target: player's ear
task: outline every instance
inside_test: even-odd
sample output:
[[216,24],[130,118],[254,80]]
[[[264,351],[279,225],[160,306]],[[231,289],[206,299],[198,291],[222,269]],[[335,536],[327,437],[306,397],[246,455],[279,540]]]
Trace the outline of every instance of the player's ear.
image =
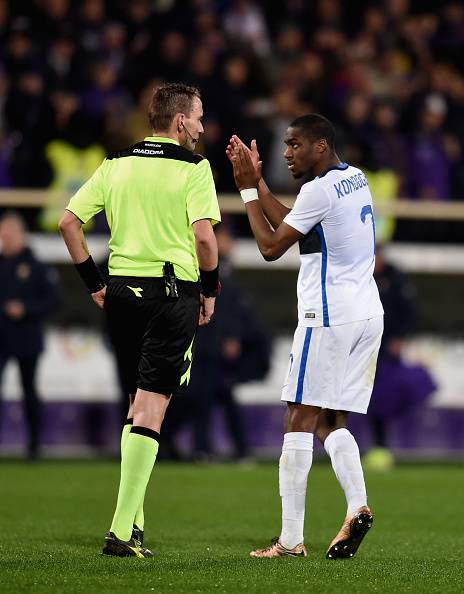
[[325,139],[319,139],[316,144],[316,148],[317,152],[321,153],[321,154],[325,152],[328,148],[327,140]]

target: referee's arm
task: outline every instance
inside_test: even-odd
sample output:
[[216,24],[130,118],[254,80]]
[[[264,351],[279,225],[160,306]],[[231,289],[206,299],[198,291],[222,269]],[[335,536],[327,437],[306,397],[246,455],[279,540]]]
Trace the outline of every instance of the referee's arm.
[[[209,219],[201,219],[193,223],[192,226],[195,237],[196,251],[200,270],[207,272],[214,271],[218,268],[218,251],[216,238],[213,229],[212,225]],[[199,321],[199,325],[204,325],[208,323],[214,312],[215,302],[215,297],[206,297],[201,294],[201,304]]]
[[99,308],[103,308],[106,288],[97,268],[91,258],[82,228],[82,221],[74,214],[66,209],[59,223],[59,228],[71,256],[73,262],[86,283],[93,300]]

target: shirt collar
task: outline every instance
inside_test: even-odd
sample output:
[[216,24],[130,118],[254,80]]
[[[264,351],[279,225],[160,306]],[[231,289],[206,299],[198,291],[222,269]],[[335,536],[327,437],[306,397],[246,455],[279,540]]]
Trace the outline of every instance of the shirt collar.
[[331,167],[320,173],[317,177],[317,178],[321,178],[323,177],[329,172],[333,170],[346,170],[349,166],[346,162],[342,162],[337,165]]
[[174,139],[161,136],[149,136],[144,138],[144,141],[153,142],[158,142],[169,143],[177,145],[179,145],[179,143],[175,140]]

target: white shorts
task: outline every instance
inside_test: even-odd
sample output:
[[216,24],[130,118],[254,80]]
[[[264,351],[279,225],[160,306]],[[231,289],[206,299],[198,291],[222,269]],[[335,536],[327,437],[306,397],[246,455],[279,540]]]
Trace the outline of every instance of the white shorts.
[[370,319],[336,326],[311,328],[302,326],[298,326],[295,332],[287,375],[282,392],[282,401],[306,404],[330,409],[366,413],[370,401],[376,369],[377,358],[383,331],[383,316],[378,316]]

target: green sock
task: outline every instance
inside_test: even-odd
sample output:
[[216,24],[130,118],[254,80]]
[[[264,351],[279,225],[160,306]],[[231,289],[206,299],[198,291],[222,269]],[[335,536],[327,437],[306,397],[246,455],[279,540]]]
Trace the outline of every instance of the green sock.
[[[145,491],[144,493],[141,502],[137,510],[133,524],[134,523],[140,530],[144,530],[144,505]],[[131,429],[133,420],[129,419],[123,427],[121,435],[121,458],[123,453],[126,442]]]
[[121,459],[123,454],[125,445],[129,434],[132,427],[132,423],[133,423],[132,419],[126,421],[126,423],[123,427],[121,435]]
[[120,539],[127,541],[131,537],[134,519],[145,492],[155,461],[159,446],[158,442],[159,436],[157,432],[143,427],[133,426],[125,440],[121,464],[121,476],[117,504],[110,530]]

